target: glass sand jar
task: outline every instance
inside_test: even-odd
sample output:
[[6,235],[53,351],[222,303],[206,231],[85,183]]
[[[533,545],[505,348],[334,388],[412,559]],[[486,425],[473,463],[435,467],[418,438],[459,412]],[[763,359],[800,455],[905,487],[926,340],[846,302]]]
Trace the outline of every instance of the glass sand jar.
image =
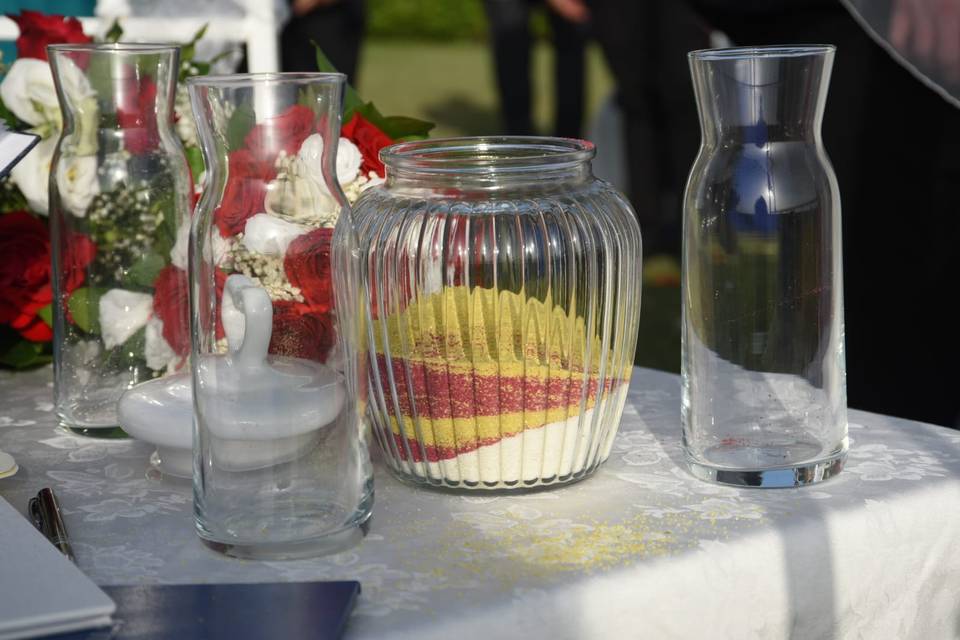
[[834,53],[832,45],[700,50],[689,55],[702,129],[702,146],[690,174],[684,204],[682,406],[683,440],[689,467],[698,478],[737,485],[772,487],[804,485],[829,478],[841,470],[847,449],[840,203],[837,181],[822,144],[820,129]]
[[402,479],[421,485],[447,488],[509,490],[563,484],[589,476],[608,456],[620,421],[634,360],[640,305],[641,237],[634,213],[619,192],[591,175],[592,143],[552,138],[468,138],[401,143],[380,152],[386,168],[386,184],[363,194],[354,207],[354,224],[359,241],[360,277],[366,302],[364,317],[369,388],[369,412],[376,440],[390,469]]
[[331,265],[333,225],[349,222],[346,202],[335,173],[344,77],[340,74],[257,74],[192,78],[188,86],[209,174],[193,220],[190,266],[191,286],[193,395],[195,415],[194,450],[194,503],[197,534],[210,546],[238,557],[293,558],[335,551],[355,542],[371,511],[373,499],[372,475],[357,402],[356,353],[348,339],[337,341],[355,320],[336,316]]

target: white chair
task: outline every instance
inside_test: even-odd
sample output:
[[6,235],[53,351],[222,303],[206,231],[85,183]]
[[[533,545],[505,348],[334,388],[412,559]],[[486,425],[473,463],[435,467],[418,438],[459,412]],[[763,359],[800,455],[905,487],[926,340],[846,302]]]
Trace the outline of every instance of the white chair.
[[[97,12],[99,17],[82,17],[80,20],[86,33],[95,36],[101,36],[108,30],[114,19],[118,18],[124,32],[123,38],[128,41],[181,42],[187,41],[206,23],[208,27],[204,39],[212,41],[241,42],[246,45],[248,70],[252,72],[275,72],[279,70],[278,30],[279,26],[277,12],[271,0],[234,0],[233,4],[239,9],[236,15],[228,16],[220,15],[180,17],[141,16],[131,15],[130,6],[125,0],[98,3]],[[14,40],[20,35],[16,23],[4,16],[0,16],[0,40]]]

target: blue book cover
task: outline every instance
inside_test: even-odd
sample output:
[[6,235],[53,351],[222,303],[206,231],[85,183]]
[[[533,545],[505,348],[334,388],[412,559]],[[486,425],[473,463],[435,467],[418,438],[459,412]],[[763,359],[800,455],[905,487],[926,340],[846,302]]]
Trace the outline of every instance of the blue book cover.
[[117,606],[112,628],[57,636],[54,640],[152,640],[156,639],[199,640],[241,640],[258,638],[311,639],[323,640],[341,638],[360,589],[360,583],[355,581],[337,582],[162,585],[146,585],[102,587],[115,602]]

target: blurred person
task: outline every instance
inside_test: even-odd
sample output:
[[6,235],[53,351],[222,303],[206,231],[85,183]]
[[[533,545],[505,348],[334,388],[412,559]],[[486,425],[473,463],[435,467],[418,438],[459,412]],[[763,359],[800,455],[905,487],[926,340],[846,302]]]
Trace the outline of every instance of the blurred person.
[[290,0],[291,17],[281,32],[281,58],[283,71],[317,71],[315,52],[310,40],[318,44],[335,67],[348,76],[348,81],[355,85],[360,50],[366,22],[365,0]]
[[686,59],[687,51],[709,46],[708,30],[684,2],[675,0],[589,0],[585,6],[581,0],[552,0],[557,12],[576,11],[575,5],[589,7],[594,32],[616,81],[618,102],[623,116],[630,200],[636,210],[642,231],[645,258],[668,258],[666,268],[675,272],[678,279],[682,217],[680,204],[688,172],[699,147],[700,136],[695,102]]
[[[532,40],[530,25],[531,10],[540,3],[536,0],[483,0],[489,22],[497,83],[500,97],[504,132],[509,135],[534,135],[531,111],[531,80],[530,75]],[[558,0],[550,0],[547,4],[547,12],[552,34],[552,45],[554,49],[555,103],[554,136],[580,138],[584,109],[585,46],[587,39],[587,23],[589,15],[583,6],[576,3],[572,11],[558,12],[553,8]]]
[[960,2],[953,0],[891,0],[887,28],[887,38],[896,49],[918,64],[920,70],[933,73],[937,79],[942,80],[952,91],[955,96],[960,92]]

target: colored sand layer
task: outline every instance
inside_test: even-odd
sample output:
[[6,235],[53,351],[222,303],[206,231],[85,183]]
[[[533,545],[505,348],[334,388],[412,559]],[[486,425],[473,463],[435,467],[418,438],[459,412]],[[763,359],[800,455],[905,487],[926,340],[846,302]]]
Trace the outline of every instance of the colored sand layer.
[[421,298],[374,325],[376,372],[372,375],[376,420],[389,423],[390,441],[383,443],[394,452],[394,462],[408,472],[443,480],[494,483],[537,480],[567,475],[606,458],[617,426],[631,369],[629,365],[614,369],[610,363],[625,360],[611,345],[584,338],[599,333],[582,318],[542,301],[511,292],[460,286]]

